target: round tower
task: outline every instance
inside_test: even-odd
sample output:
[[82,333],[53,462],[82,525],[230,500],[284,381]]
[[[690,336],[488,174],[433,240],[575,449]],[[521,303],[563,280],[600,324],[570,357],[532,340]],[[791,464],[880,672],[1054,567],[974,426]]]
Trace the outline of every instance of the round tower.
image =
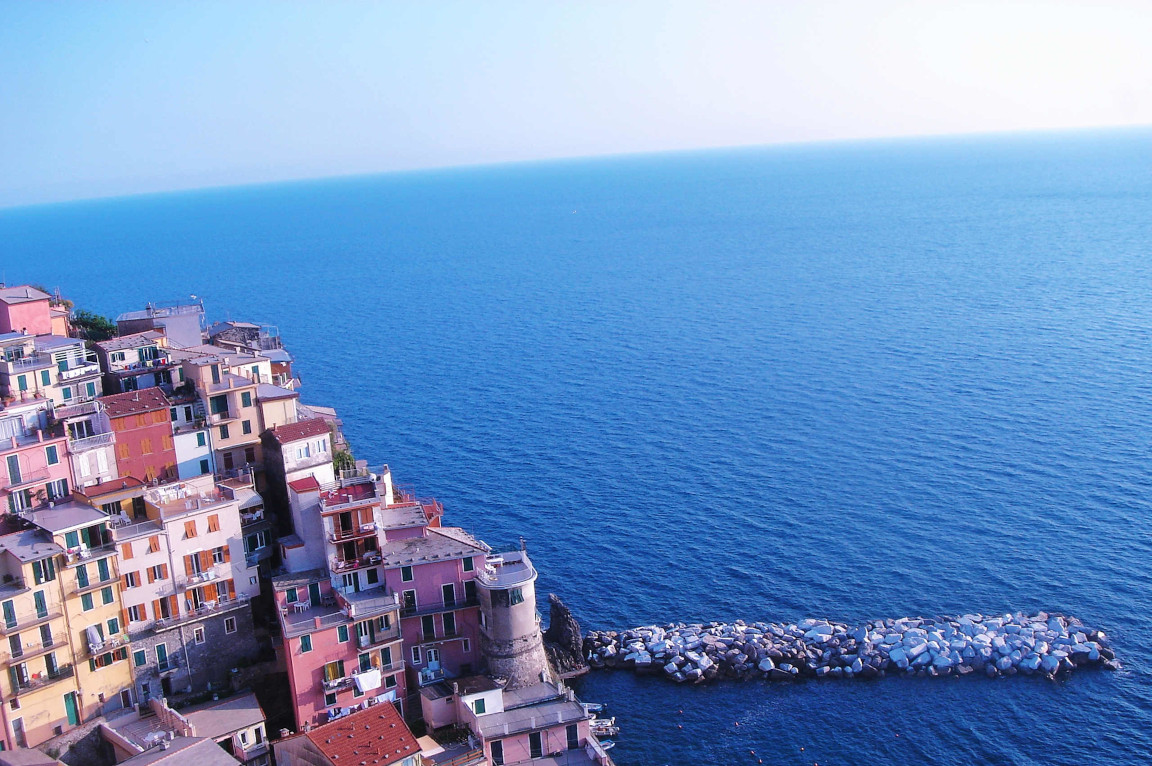
[[520,550],[489,555],[483,570],[477,573],[476,580],[481,609],[480,648],[491,676],[508,679],[507,689],[516,689],[552,679],[544,649],[536,607],[535,586],[537,574],[522,545]]

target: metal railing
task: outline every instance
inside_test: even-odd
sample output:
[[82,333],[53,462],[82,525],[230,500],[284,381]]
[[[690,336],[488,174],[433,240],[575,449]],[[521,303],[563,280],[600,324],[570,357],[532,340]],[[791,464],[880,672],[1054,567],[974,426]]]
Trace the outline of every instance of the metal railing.
[[371,522],[356,526],[350,529],[337,528],[329,533],[327,537],[328,541],[335,543],[372,535],[378,530],[375,522]]
[[65,561],[68,566],[72,566],[84,563],[115,553],[116,549],[113,543],[101,544],[103,545],[84,548],[78,550],[72,549],[65,552]]
[[164,630],[191,622],[197,621],[211,615],[231,611],[247,605],[250,599],[246,594],[239,594],[234,598],[219,600],[213,605],[207,603],[203,604],[186,614],[168,618],[159,618],[154,621],[153,630]]
[[6,635],[19,632],[39,625],[61,617],[62,615],[58,608],[48,611],[42,615],[39,614],[19,620],[13,626],[5,622],[0,622],[0,634]]
[[0,652],[0,664],[6,665],[15,662],[22,662],[64,645],[64,642],[54,639],[50,639],[46,642],[36,642],[22,645],[19,653],[4,652]]
[[479,606],[479,599],[475,597],[438,602],[422,603],[412,606],[401,606],[401,617],[410,617],[430,615],[441,612],[450,611],[466,608]]
[[114,431],[76,439],[69,439],[68,444],[70,453],[77,453],[100,447],[111,445],[115,443],[115,435]]
[[21,680],[17,682],[17,687],[20,692],[33,691],[55,683],[62,680],[73,677],[74,673],[74,668],[70,663],[57,668],[55,671],[42,673],[38,673],[25,680]]

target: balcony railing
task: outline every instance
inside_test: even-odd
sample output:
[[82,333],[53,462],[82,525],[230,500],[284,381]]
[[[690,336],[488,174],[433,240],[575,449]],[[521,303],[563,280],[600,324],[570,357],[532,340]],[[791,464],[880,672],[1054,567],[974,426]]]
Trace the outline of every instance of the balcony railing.
[[241,511],[240,515],[242,526],[252,524],[263,520],[265,516],[263,508],[250,512]]
[[369,523],[358,525],[348,529],[338,528],[328,534],[328,540],[333,543],[346,541],[375,534],[378,529],[374,521]]
[[354,682],[352,676],[348,676],[329,680],[322,680],[321,685],[326,692],[332,692],[346,687],[350,687]]
[[74,566],[112,554],[116,552],[114,543],[102,544],[104,545],[75,549],[70,549],[65,552],[65,561],[68,566]]
[[381,555],[378,551],[370,551],[357,558],[353,559],[332,558],[329,562],[331,570],[336,573],[340,573],[380,564],[382,560]]
[[153,630],[166,630],[184,624],[197,621],[211,615],[231,611],[247,605],[250,599],[246,594],[238,594],[235,598],[219,600],[215,603],[207,602],[186,614],[173,617],[156,619],[153,624]]
[[24,372],[41,368],[50,367],[54,365],[54,361],[51,355],[36,353],[25,357],[7,360],[0,360],[10,370],[14,372]]
[[111,445],[115,443],[115,432],[104,433],[76,439],[68,439],[69,451],[74,454],[97,448]]
[[377,631],[369,635],[357,635],[357,646],[361,649],[366,649],[398,640],[402,637],[398,625],[381,631]]
[[479,606],[479,601],[477,597],[471,597],[445,601],[420,603],[412,606],[403,606],[401,610],[402,617],[411,617],[428,615],[448,611],[452,611],[460,609]]
[[177,588],[184,590],[197,587],[202,585],[212,583],[225,578],[214,568],[206,571],[190,575],[182,575],[177,578]]
[[37,673],[25,680],[21,680],[17,683],[18,691],[22,693],[32,691],[43,688],[62,680],[73,677],[74,673],[74,667],[70,664],[66,664],[51,672]]
[[110,637],[99,643],[86,643],[87,653],[80,656],[94,657],[121,647],[129,646],[129,639],[127,635],[117,635]]
[[7,665],[13,663],[19,663],[43,654],[64,645],[60,640],[51,639],[46,642],[36,642],[23,645],[19,653],[0,652],[0,664]]
[[19,620],[13,626],[0,620],[0,634],[8,635],[23,631],[61,617],[62,614],[57,607],[41,615],[38,614],[27,616]]
[[101,371],[98,364],[91,362],[87,362],[57,373],[58,380],[62,382],[95,375],[99,375]]
[[90,592],[93,592],[112,584],[118,582],[119,578],[115,573],[110,572],[108,578],[99,580],[94,579],[90,579],[87,584],[82,585],[78,583],[72,591],[72,595],[79,595]]
[[0,488],[16,489],[37,483],[50,480],[51,476],[49,469],[46,467],[30,470],[22,470],[14,480],[6,470],[0,470]]

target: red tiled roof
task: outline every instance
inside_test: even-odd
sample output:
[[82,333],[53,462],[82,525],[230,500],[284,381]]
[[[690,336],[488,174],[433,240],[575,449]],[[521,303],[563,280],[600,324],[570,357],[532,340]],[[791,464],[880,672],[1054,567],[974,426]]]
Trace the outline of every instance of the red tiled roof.
[[106,413],[113,418],[161,409],[167,409],[172,405],[162,390],[156,387],[151,387],[136,391],[114,394],[100,397],[100,401],[104,404]]
[[380,703],[308,732],[308,738],[334,766],[346,764],[377,763],[383,766],[396,763],[420,753],[420,748],[414,737],[393,705],[388,703]]
[[326,421],[319,418],[315,418],[275,427],[270,431],[282,445],[303,439],[329,434],[329,427]]
[[289,487],[298,493],[312,491],[317,491],[321,488],[318,482],[312,475],[289,483]]

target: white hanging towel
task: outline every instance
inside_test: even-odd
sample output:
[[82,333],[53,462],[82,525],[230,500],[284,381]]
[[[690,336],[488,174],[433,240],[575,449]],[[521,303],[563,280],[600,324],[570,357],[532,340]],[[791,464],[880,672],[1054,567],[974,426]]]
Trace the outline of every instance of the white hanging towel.
[[362,693],[379,688],[382,680],[380,670],[374,668],[364,672],[353,675],[355,685],[359,693]]

